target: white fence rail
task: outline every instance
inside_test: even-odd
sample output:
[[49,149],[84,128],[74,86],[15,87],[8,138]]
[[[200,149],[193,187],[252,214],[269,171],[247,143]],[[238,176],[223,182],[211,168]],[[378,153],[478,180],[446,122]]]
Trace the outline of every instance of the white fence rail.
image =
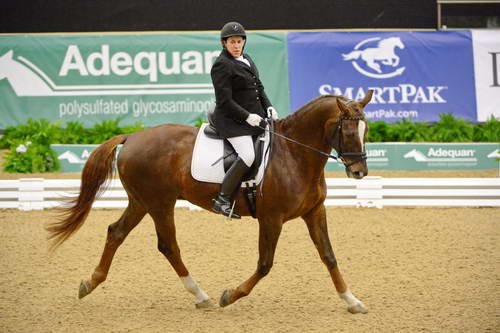
[[500,178],[394,178],[366,177],[362,180],[326,178],[328,189],[327,198],[324,204],[332,206],[373,206],[377,207],[390,206],[467,206],[485,207],[500,206]]
[[[408,206],[500,206],[500,178],[394,178],[366,177],[361,180],[342,178],[326,178],[328,188],[326,203],[327,206],[354,206],[361,207]],[[25,210],[52,208],[60,205],[62,199],[74,196],[79,192],[80,180],[57,180],[37,178],[22,178],[17,180],[0,180],[0,208],[11,208]],[[127,206],[127,196],[119,179],[114,179],[105,193],[92,205],[96,208],[122,208]],[[191,209],[198,208],[186,201],[180,200],[175,207],[187,207]]]

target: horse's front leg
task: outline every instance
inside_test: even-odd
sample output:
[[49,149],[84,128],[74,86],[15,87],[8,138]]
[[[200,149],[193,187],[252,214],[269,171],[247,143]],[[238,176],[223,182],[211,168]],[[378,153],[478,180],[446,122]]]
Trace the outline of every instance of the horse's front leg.
[[367,313],[368,309],[364,304],[351,293],[340,272],[328,235],[325,206],[321,204],[302,217],[306,223],[309,231],[310,236],[316,247],[323,262],[326,266],[331,276],[332,280],[339,295],[347,304],[349,313]]
[[259,258],[257,268],[252,276],[241,284],[235,289],[228,289],[224,291],[220,299],[219,304],[222,307],[229,305],[241,298],[248,295],[260,280],[269,273],[273,265],[275,251],[282,227],[282,219],[263,219],[259,218]]

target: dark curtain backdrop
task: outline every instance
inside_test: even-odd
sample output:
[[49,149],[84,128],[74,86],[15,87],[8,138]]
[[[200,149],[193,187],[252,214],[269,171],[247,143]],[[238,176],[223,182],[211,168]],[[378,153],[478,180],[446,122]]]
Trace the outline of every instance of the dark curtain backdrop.
[[267,0],[261,1],[229,0],[114,0],[1,0],[0,5],[0,33],[59,32],[130,31],[206,30],[219,30],[225,22],[233,20],[239,21],[248,29],[330,29],[355,28],[436,28],[436,0]]

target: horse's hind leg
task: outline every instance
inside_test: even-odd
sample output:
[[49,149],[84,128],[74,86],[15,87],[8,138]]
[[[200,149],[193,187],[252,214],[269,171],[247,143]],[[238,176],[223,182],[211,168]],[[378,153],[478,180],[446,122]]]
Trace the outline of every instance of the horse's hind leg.
[[118,248],[123,242],[132,229],[138,225],[146,213],[143,207],[131,198],[129,198],[129,204],[119,220],[108,227],[107,237],[104,249],[99,263],[92,275],[90,280],[82,280],[79,291],[79,298],[83,298],[90,293],[101,283],[105,281],[115,253]]
[[190,275],[182,260],[179,247],[176,238],[176,230],[174,220],[174,212],[175,200],[172,202],[164,206],[165,208],[153,210],[150,214],[154,221],[158,239],[158,249],[167,259],[178,275],[187,291],[195,296],[196,301],[195,306],[198,308],[211,308],[213,305],[208,295],[200,288],[196,282]]
[[312,210],[307,214],[303,216],[303,218],[307,225],[310,236],[314,243],[324,264],[326,265],[336,289],[340,297],[345,300],[348,306],[348,311],[352,313],[368,313],[368,308],[358,299],[352,295],[343,279],[339,269],[337,263],[328,235],[326,215],[325,207],[322,203]]

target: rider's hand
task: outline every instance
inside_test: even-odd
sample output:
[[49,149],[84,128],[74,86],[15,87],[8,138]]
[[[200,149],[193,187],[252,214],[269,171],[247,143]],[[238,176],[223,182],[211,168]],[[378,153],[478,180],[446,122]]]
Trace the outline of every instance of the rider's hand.
[[267,108],[267,112],[268,118],[270,118],[274,120],[277,120],[278,118],[278,114],[275,108],[271,106]]
[[246,120],[247,123],[252,126],[258,126],[263,119],[260,116],[256,114],[250,113]]

